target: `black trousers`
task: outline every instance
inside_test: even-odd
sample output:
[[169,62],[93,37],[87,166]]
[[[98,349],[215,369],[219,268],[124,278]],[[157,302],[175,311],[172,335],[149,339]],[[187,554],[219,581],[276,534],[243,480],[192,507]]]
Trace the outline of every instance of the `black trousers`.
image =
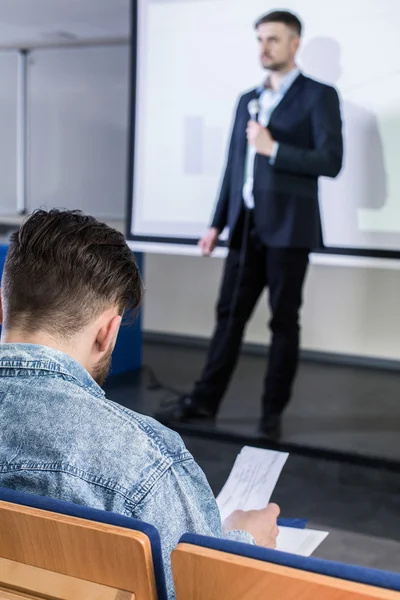
[[209,349],[207,360],[200,379],[195,385],[192,395],[194,402],[201,405],[216,414],[229,383],[237,362],[245,327],[264,288],[269,287],[269,301],[272,317],[269,324],[272,334],[272,339],[262,398],[262,418],[281,414],[290,399],[291,391],[298,364],[299,340],[299,312],[302,302],[302,290],[307,270],[309,255],[309,249],[266,247],[260,240],[253,221],[252,212],[244,211],[241,223],[234,235],[226,262],[217,307],[217,323]]

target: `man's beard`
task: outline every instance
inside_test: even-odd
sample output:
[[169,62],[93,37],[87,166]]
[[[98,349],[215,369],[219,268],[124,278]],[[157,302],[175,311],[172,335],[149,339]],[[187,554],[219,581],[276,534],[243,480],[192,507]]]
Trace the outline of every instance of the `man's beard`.
[[111,366],[112,350],[110,349],[102,358],[91,370],[91,375],[98,385],[102,386],[106,379],[109,373]]
[[286,70],[287,66],[287,64],[282,62],[273,62],[275,63],[271,63],[268,65],[264,65],[263,63],[263,67],[265,70],[274,71],[272,72],[282,71]]

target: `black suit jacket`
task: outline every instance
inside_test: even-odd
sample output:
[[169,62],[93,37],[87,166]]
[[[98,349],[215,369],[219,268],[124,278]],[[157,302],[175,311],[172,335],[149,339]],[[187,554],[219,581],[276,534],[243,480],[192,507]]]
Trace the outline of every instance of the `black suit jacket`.
[[[334,88],[311,79],[300,74],[272,113],[268,127],[274,140],[279,142],[279,149],[273,165],[268,157],[256,154],[254,166],[254,220],[259,235],[266,245],[278,247],[316,248],[322,245],[322,233],[318,197],[318,176],[336,177],[341,170],[343,153],[342,126],[338,94]],[[231,238],[243,208],[243,189],[247,146],[246,127],[249,119],[248,104],[251,99],[257,98],[258,90],[252,90],[241,97],[238,104],[229,149],[227,163],[221,189],[212,224],[221,231],[228,225]]]

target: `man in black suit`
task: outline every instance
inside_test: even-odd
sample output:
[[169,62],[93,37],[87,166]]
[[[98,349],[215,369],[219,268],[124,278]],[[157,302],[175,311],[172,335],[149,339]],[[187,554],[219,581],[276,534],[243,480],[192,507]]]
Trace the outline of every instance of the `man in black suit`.
[[281,414],[289,401],[298,363],[299,337],[299,313],[310,251],[322,245],[322,236],[318,197],[318,180],[320,176],[336,177],[341,169],[343,152],[341,119],[338,95],[334,88],[303,76],[296,67],[295,58],[299,46],[302,26],[298,18],[287,11],[275,11],[260,18],[256,25],[262,65],[269,73],[265,84],[241,96],[237,109],[222,186],[211,227],[199,244],[204,255],[209,255],[215,248],[220,233],[229,226],[229,250],[217,307],[217,323],[202,375],[190,395],[184,397],[168,408],[161,409],[156,415],[162,422],[183,421],[200,418],[214,418],[236,365],[245,326],[263,289],[268,286],[272,318],[270,324],[272,339],[262,401],[261,435],[279,437]]

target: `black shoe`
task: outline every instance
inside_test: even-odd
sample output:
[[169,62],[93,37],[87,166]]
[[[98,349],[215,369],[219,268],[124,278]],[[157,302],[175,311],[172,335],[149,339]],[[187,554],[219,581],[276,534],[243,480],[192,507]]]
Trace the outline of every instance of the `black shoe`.
[[154,417],[155,419],[164,424],[172,422],[187,422],[193,420],[214,420],[215,416],[213,413],[195,402],[190,395],[186,395],[172,402],[165,406],[163,406],[155,412]]
[[261,437],[267,438],[273,441],[278,441],[281,437],[281,419],[280,415],[273,415],[260,420],[258,432]]

